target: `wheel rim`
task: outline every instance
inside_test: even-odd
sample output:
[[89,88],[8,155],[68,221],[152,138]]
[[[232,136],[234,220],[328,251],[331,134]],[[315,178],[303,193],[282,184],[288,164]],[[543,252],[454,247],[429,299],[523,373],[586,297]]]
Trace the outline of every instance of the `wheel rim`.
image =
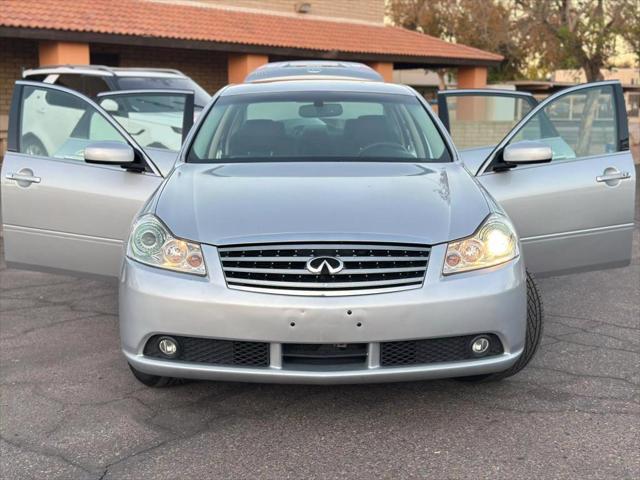
[[26,146],[25,151],[25,153],[29,155],[38,156],[45,156],[43,148],[39,145],[35,143],[30,143]]

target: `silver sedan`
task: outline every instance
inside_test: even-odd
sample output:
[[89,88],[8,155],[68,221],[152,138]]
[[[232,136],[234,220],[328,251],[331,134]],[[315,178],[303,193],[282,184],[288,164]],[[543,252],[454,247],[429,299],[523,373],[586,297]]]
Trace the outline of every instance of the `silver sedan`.
[[[460,91],[457,108],[441,106],[439,119],[420,95],[408,87],[382,83],[372,70],[354,63],[290,63],[265,66],[240,85],[226,87],[216,94],[189,133],[171,168],[159,163],[97,104],[68,88],[17,81],[2,177],[2,200],[6,255],[8,264],[120,277],[120,324],[123,352],[136,378],[148,386],[166,386],[188,378],[293,383],[353,383],[460,377],[472,381],[505,378],[523,369],[537,350],[543,325],[542,306],[531,273],[546,275],[629,264],[631,254],[635,182],[620,84],[603,81],[567,89],[537,105],[513,109],[523,98],[518,92]],[[41,131],[71,121],[70,133],[45,158],[23,151],[20,118],[33,118]],[[27,112],[32,94],[56,100],[58,115],[50,120]],[[470,134],[486,146],[457,150],[450,138]],[[480,107],[493,99],[491,110]]]

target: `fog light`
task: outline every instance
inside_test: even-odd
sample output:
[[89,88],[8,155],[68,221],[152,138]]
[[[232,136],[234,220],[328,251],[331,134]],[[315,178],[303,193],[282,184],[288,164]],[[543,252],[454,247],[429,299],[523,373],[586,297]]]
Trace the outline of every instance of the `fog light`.
[[178,345],[176,340],[170,337],[161,337],[158,342],[158,348],[162,354],[168,357],[173,357],[177,355],[178,351]]
[[484,356],[489,351],[490,343],[490,339],[485,336],[478,336],[472,340],[471,345],[471,350],[474,355],[479,356]]

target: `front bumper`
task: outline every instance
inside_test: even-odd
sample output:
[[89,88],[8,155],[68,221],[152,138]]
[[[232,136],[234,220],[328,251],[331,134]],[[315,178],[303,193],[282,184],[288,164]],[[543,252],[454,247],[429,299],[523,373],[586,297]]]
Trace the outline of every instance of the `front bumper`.
[[[158,375],[200,379],[289,383],[358,383],[415,380],[486,374],[508,369],[517,360],[524,347],[526,320],[526,282],[522,257],[495,268],[443,277],[440,272],[446,246],[433,246],[425,281],[421,288],[397,292],[355,296],[329,297],[308,297],[246,292],[227,288],[215,247],[202,246],[210,273],[208,279],[147,267],[126,258],[120,284],[120,326],[123,352],[131,365],[142,372]],[[270,366],[263,368],[232,367],[157,359],[143,355],[144,346],[150,337],[158,334],[262,342],[270,343]],[[380,342],[472,335],[489,332],[498,336],[505,352],[491,357],[451,362],[395,367],[380,366]],[[282,343],[368,343],[366,365],[358,368],[329,369],[316,366],[305,369],[282,366]]]

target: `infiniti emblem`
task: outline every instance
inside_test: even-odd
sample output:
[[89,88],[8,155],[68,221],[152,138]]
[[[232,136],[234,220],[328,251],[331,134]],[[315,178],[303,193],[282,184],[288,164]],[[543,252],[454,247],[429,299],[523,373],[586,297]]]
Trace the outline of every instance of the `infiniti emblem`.
[[335,257],[324,256],[322,257],[315,257],[308,260],[306,264],[306,269],[310,272],[317,275],[326,274],[335,275],[344,269],[344,265],[343,261]]

